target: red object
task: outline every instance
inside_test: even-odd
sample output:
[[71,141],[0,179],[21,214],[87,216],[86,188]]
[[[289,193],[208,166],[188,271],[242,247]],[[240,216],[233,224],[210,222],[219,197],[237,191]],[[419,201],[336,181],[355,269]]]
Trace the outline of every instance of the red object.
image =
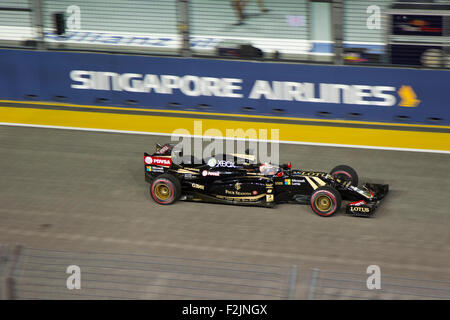
[[154,160],[149,156],[145,156],[144,158],[144,162],[147,164],[152,164],[152,160]]
[[282,177],[284,175],[283,172],[281,172],[277,173],[278,178],[279,177]]
[[155,165],[166,166],[170,167],[170,166],[172,163],[172,161],[170,157],[161,157],[147,156],[144,158],[144,162],[149,165]]
[[288,168],[291,169],[292,165],[291,166],[291,162],[288,163]]
[[363,200],[359,200],[361,201],[357,201],[349,203],[348,205],[363,205],[367,203]]

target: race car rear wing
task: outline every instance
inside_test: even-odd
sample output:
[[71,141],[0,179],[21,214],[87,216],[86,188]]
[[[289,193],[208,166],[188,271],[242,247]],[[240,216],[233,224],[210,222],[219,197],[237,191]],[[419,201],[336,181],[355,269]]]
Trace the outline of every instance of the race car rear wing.
[[156,142],[156,149],[155,153],[161,155],[171,155],[171,153],[173,149],[175,146],[174,144],[167,144],[169,143],[162,145]]

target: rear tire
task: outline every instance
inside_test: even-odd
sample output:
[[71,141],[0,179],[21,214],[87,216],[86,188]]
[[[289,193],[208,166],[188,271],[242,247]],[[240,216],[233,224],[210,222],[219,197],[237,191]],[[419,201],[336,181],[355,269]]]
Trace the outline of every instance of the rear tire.
[[313,211],[319,216],[328,217],[336,213],[341,207],[342,201],[340,193],[334,188],[329,186],[324,186],[319,188],[318,188],[312,193],[310,203]]
[[355,170],[349,166],[345,165],[340,165],[333,168],[330,172],[330,173],[333,177],[344,181],[348,181],[351,180],[351,185],[356,187],[357,186],[358,186],[359,179],[357,174]]
[[150,188],[150,194],[154,201],[162,205],[167,205],[171,204],[175,202],[180,198],[181,194],[181,184],[177,177],[170,174],[163,174],[153,179]]

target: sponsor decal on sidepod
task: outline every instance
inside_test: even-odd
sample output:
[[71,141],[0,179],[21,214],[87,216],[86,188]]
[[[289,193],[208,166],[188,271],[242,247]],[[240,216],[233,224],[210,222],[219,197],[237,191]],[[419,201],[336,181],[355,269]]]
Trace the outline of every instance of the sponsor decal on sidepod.
[[146,164],[152,165],[169,166],[172,164],[172,160],[170,158],[156,157],[146,156],[144,160]]

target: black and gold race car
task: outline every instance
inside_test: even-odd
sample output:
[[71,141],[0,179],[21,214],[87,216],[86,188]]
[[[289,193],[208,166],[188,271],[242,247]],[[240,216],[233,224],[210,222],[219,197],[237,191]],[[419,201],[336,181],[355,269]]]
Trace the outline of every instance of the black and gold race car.
[[290,164],[276,165],[265,163],[255,163],[255,157],[247,152],[240,154],[219,155],[199,161],[191,157],[186,158],[174,152],[173,145],[167,144],[163,145],[157,144],[156,152],[152,154],[144,153],[145,173],[145,180],[150,183],[150,194],[154,201],[162,205],[168,205],[180,200],[239,205],[246,205],[271,207],[279,203],[290,203],[309,204],[314,212],[321,216],[328,217],[339,211],[343,200],[348,201],[346,208],[346,213],[356,216],[368,217],[372,216],[376,208],[389,191],[389,186],[384,184],[373,184],[367,183],[358,188],[358,176],[355,170],[345,165],[340,165],[328,172],[321,172],[292,169]]

